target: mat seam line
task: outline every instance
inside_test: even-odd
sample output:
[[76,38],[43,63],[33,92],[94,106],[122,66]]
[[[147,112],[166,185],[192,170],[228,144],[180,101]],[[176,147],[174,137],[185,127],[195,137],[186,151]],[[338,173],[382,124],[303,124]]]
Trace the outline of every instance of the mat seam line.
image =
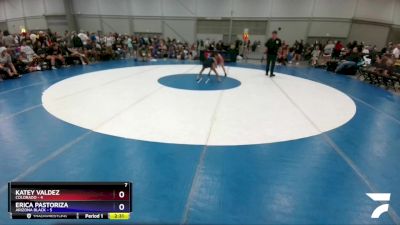
[[199,161],[196,167],[195,174],[192,182],[190,191],[185,205],[184,212],[182,218],[182,220],[180,224],[184,225],[188,223],[190,215],[190,206],[193,200],[192,199],[196,188],[199,184],[198,181],[199,183],[198,177],[202,166],[203,166],[205,159],[206,154],[209,146],[208,143],[212,133],[216,120],[216,118],[221,101],[224,91],[221,91],[218,97],[217,103],[214,110],[208,135],[206,141],[205,145],[201,153]]
[[35,109],[43,105],[41,104],[36,104],[38,105],[34,105],[30,107],[26,108],[22,110],[9,115],[4,117],[0,117],[0,122],[2,122],[19,115],[30,111]]
[[[326,133],[321,131],[321,130],[311,119],[302,109],[301,107],[297,105],[289,95],[285,92],[283,88],[281,88],[279,84],[272,80],[272,81],[288,99],[303,115],[309,122],[323,137],[325,141],[346,163],[364,183],[371,191],[376,193],[378,191],[377,190],[373,184],[368,180],[366,175],[363,173],[361,171],[350,158],[344,152]],[[388,212],[391,219],[396,225],[400,225],[400,218],[395,211],[391,208],[389,209],[392,209]]]
[[[10,92],[16,91],[21,89],[28,88],[32,86],[35,86],[46,83],[49,81],[54,82],[65,79],[65,77],[58,77],[56,78],[51,78],[50,80],[37,82],[32,84],[14,88],[0,92],[0,97],[2,94],[6,94]],[[149,66],[153,65],[155,66],[159,66],[163,64],[150,64],[148,65],[136,65],[119,67],[102,70],[87,71],[82,73],[75,73],[67,78],[67,79],[73,77],[88,73],[93,73],[103,71],[111,70],[116,69],[120,69],[132,67]],[[28,73],[29,77],[30,76],[35,74]],[[50,71],[40,71],[43,72],[52,72]],[[96,63],[92,65],[100,65]],[[43,74],[41,75],[36,75],[38,76],[43,76]],[[174,64],[167,64],[170,65],[176,65]],[[41,77],[42,80],[43,77]],[[64,70],[59,70],[62,71]]]
[[[124,113],[129,110],[129,109],[142,102],[149,97],[165,88],[165,86],[160,86],[156,88],[155,89],[144,96],[136,101],[132,103],[119,112],[115,114],[111,117],[108,119],[104,121],[92,129],[90,130],[97,132],[98,128],[99,129],[106,124],[117,117],[118,116]],[[194,69],[197,66],[194,66],[186,71],[185,73]],[[106,83],[105,85],[107,85]]]
[[379,113],[381,113],[386,117],[392,120],[398,124],[400,125],[400,120],[399,120],[393,116],[381,110],[380,110],[374,106],[354,96],[349,94],[349,96],[358,102],[359,102],[370,108],[375,111]]
[[[17,176],[11,181],[16,181],[16,179],[20,179],[33,172],[40,168],[43,165],[49,161],[55,158],[63,153],[75,144],[79,143],[82,140],[87,136],[92,133],[95,132],[94,130],[99,128],[108,122],[135,105],[141,102],[145,99],[149,97],[165,87],[161,86],[151,92],[145,96],[122,110],[118,113],[115,114],[107,120],[101,123],[93,129],[91,129],[85,133],[79,136],[72,141],[62,146],[55,151],[50,154],[51,155],[45,158],[46,159],[41,160],[32,166],[28,168]],[[3,191],[7,190],[8,185],[4,185],[1,189],[0,187],[0,193],[5,192]],[[194,67],[189,70],[196,68]]]
[[[362,100],[359,98],[354,96],[354,95],[346,93],[349,96],[356,101],[365,105],[375,111],[381,113],[386,117],[394,121],[399,124],[400,124],[400,120],[384,111],[380,110],[376,107],[363,100]],[[328,86],[332,88],[336,88],[331,86],[323,81],[317,78],[316,80],[315,77],[311,77],[310,75],[304,74],[303,76],[310,80],[315,81],[313,82],[318,82]]]
[[[104,83],[102,83],[99,85],[95,85],[95,86],[84,89],[70,94],[62,96],[52,99],[50,100],[52,101],[56,101],[61,100],[68,97],[78,94],[81,94],[87,92],[96,88],[102,87],[106,86],[115,82],[117,82],[134,77],[130,74],[125,76],[111,80]],[[161,67],[156,67],[158,68],[151,68],[141,72],[146,73],[153,70],[160,68]],[[100,70],[99,72],[101,72]]]
[[[7,120],[11,118],[19,115],[24,113],[35,109],[41,106],[43,106],[43,103],[42,103],[24,109],[20,111],[14,113],[10,115],[6,116],[2,118],[0,116],[0,122]],[[76,92],[72,94],[60,97],[52,100],[57,101],[57,100],[61,100],[62,98],[71,96],[77,93],[81,93],[91,89],[93,89],[94,88],[90,88],[79,92]],[[128,76],[120,79],[117,79],[104,83],[106,85],[114,81],[121,80],[127,78],[128,78]],[[147,72],[149,71],[153,69],[151,69],[147,70],[145,71]],[[97,86],[95,87],[100,87],[104,85],[99,85],[101,86]],[[158,69],[156,68],[152,68],[154,69]],[[57,81],[58,79],[54,80]],[[77,76],[79,76],[78,74]],[[0,94],[1,96],[1,92]]]
[[[23,86],[15,88],[10,89],[5,91],[0,92],[0,96],[4,94],[6,94],[14,91],[18,91],[18,90],[27,88],[35,86],[42,84],[48,83],[49,81],[52,82],[56,82],[65,79],[65,77],[52,77],[52,78],[38,82]],[[39,75],[35,75],[31,72],[24,76],[43,76],[43,74]],[[66,78],[68,78],[81,75],[86,73],[82,73],[81,74],[77,73],[79,74],[74,74],[69,77]],[[88,71],[89,72],[85,72],[87,73],[96,72],[98,71]],[[43,79],[43,77],[40,77],[40,79]],[[45,71],[40,71],[43,72],[47,72]],[[102,70],[97,70],[100,71]],[[62,71],[61,69],[60,71]],[[50,70],[49,72],[51,72]],[[54,70],[53,72],[55,72]],[[50,76],[52,76],[51,74]]]
[[[69,142],[65,144],[52,153],[47,157],[41,160],[25,170],[18,175],[10,181],[17,181],[22,178],[34,172],[38,169],[43,165],[53,159],[65,152],[69,149],[74,145],[78,143],[88,136],[90,134],[94,132],[90,130],[88,131]],[[7,184],[0,189],[0,193],[1,193],[7,190],[8,186]]]
[[[0,122],[6,120],[23,113],[34,109],[43,105],[43,103],[42,103],[24,109],[20,111],[14,113],[8,116],[1,118],[0,117]],[[99,85],[91,88],[85,89],[81,91],[75,92],[71,94],[59,97],[60,98],[51,99],[51,101],[58,101],[63,99],[64,98],[72,96],[76,94],[80,94],[90,90],[94,88],[102,87],[104,85]],[[115,81],[119,81],[128,78],[128,76],[122,78],[113,80],[105,83],[103,84],[106,85],[107,85]],[[43,96],[43,93],[42,94]]]
[[11,92],[20,90],[22,89],[31,87],[39,85],[45,83],[45,81],[39,81],[41,82],[32,83],[32,84],[19,87],[3,91],[4,92],[0,92],[0,96]]
[[[63,153],[75,144],[79,143],[82,140],[90,134],[96,131],[93,130],[97,129],[107,123],[108,121],[113,119],[128,109],[136,104],[140,103],[141,101],[162,89],[164,87],[160,87],[150,93],[143,98],[137,101],[120,111],[119,113],[115,114],[107,120],[101,123],[93,129],[91,129],[85,133],[74,139],[73,141],[69,142],[61,147],[44,159],[41,160],[37,163],[28,168],[17,176],[11,181],[15,181],[18,179],[20,179],[33,172],[40,168],[43,165],[49,161],[55,158]],[[9,186],[5,185],[0,189],[0,193],[4,192],[7,188]]]

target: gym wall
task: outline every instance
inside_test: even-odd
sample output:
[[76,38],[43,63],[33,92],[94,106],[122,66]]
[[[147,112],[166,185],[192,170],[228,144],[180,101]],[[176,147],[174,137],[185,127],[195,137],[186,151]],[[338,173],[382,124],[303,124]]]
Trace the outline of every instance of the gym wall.
[[355,40],[362,41],[369,45],[376,45],[380,47],[384,46],[387,42],[388,36],[390,31],[390,27],[389,26],[381,25],[376,25],[364,23],[354,22],[351,27],[351,30],[348,39],[351,40]]
[[269,22],[268,27],[268,36],[272,31],[276,30],[278,31],[281,38],[283,40],[290,44],[292,44],[297,40],[303,40],[305,41],[307,37],[307,31],[309,22],[304,20],[273,20]]
[[389,35],[388,41],[392,42],[396,42],[396,41],[400,40],[400,27],[393,27],[390,32]]

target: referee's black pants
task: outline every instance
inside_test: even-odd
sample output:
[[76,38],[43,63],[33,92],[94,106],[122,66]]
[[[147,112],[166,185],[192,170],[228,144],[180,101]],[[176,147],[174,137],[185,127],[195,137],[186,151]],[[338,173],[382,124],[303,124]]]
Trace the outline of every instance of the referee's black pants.
[[272,55],[268,54],[267,57],[266,63],[267,61],[266,68],[266,75],[268,75],[268,73],[270,70],[272,75],[273,74],[275,66],[276,61],[277,59],[277,55]]

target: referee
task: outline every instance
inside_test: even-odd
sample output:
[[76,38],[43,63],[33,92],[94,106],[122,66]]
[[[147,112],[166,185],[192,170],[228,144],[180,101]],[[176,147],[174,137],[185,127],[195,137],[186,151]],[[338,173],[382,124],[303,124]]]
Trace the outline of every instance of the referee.
[[267,58],[266,72],[266,76],[268,76],[269,70],[271,70],[270,77],[274,77],[276,75],[272,72],[274,72],[274,69],[277,58],[278,51],[282,44],[282,42],[277,36],[277,31],[273,31],[272,33],[272,37],[265,43]]

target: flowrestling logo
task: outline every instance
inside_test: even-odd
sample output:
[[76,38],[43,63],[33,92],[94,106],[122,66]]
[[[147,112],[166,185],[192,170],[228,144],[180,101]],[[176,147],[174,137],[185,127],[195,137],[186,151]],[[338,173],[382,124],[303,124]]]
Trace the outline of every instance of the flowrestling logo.
[[383,203],[375,209],[372,213],[371,216],[371,218],[376,219],[378,219],[383,213],[388,212],[391,193],[366,193],[367,196],[373,200],[379,202]]

